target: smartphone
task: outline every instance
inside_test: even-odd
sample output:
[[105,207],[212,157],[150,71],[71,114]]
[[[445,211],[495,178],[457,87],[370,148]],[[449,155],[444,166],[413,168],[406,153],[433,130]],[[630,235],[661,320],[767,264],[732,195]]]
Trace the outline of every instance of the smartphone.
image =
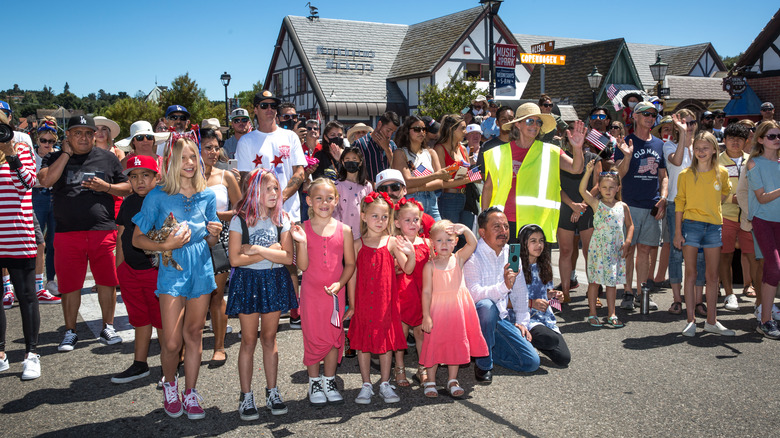
[[515,273],[519,273],[520,263],[520,256],[521,244],[510,244],[509,255],[509,266]]
[[279,125],[281,127],[284,129],[293,130],[294,127],[297,122],[296,120],[282,120]]
[[307,119],[307,118],[303,116],[299,116],[298,121],[301,124],[298,126],[302,127],[306,127]]
[[650,213],[651,216],[654,217],[657,215],[658,211],[659,210],[657,206],[653,206]]
[[237,159],[229,159],[227,163],[228,163],[228,169],[236,169],[237,167]]
[[82,172],[81,182],[84,182],[96,177],[96,173],[94,172],[84,172],[83,174]]

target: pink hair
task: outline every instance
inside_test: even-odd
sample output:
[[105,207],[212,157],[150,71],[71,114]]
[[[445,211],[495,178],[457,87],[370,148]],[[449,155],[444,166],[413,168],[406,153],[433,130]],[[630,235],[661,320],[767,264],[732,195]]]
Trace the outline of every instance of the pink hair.
[[280,226],[283,200],[281,188],[279,190],[279,194],[276,205],[270,210],[259,202],[264,196],[266,189],[271,182],[275,182],[279,186],[276,176],[271,172],[259,168],[250,172],[247,176],[248,181],[245,193],[237,208],[237,214],[241,215],[246,221],[248,226],[254,226],[260,218],[269,217],[275,226]]

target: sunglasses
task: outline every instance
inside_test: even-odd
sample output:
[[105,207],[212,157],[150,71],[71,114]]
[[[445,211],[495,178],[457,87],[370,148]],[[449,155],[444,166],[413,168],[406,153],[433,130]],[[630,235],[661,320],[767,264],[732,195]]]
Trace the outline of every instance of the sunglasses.
[[268,109],[270,106],[270,108],[275,110],[279,108],[277,107],[280,106],[276,103],[262,102],[255,106],[259,106],[262,109]]
[[530,119],[525,119],[524,122],[527,126],[532,126],[535,124],[540,127],[544,125],[543,124],[544,122],[540,119],[532,119],[528,118]]
[[395,192],[400,190],[403,186],[402,184],[398,183],[394,183],[385,185],[376,188],[380,192],[388,192],[392,191]]
[[639,113],[640,114],[645,117],[653,117],[653,118],[657,117],[657,113],[656,112],[648,111],[644,111]]
[[189,116],[183,115],[170,115],[166,117],[166,118],[173,121],[185,121],[189,120]]
[[773,108],[763,108],[759,110],[762,112],[767,112],[772,111],[775,109]]
[[703,120],[714,120],[714,116],[706,116],[708,117],[704,117]]
[[599,175],[602,176],[618,175],[618,172],[614,171],[602,171],[604,172],[600,172]]
[[319,127],[315,126],[307,126],[306,129],[308,131],[319,131]]
[[548,108],[553,107],[553,104],[549,103],[544,103],[540,105],[543,107]]
[[280,119],[283,120],[287,121],[288,120],[296,120],[298,119],[298,115],[296,114],[285,114],[280,116]]
[[155,139],[154,135],[150,134],[139,134],[133,137],[137,141],[150,140],[150,141]]
[[768,140],[773,141],[779,138],[780,138],[780,134],[766,134],[764,138]]
[[721,119],[725,119],[725,116],[723,115],[719,115],[714,118]]
[[604,120],[608,117],[604,114],[594,114],[590,116],[591,121],[592,120],[596,120],[597,119]]
[[413,131],[417,133],[426,132],[428,128],[424,127],[412,127],[411,126],[410,131]]
[[621,127],[617,125],[611,125],[609,129],[613,130],[617,129],[621,129]]
[[249,118],[234,118],[232,121],[233,123],[240,124],[249,122]]
[[56,139],[39,139],[39,143],[42,144],[52,144],[52,145],[56,143]]

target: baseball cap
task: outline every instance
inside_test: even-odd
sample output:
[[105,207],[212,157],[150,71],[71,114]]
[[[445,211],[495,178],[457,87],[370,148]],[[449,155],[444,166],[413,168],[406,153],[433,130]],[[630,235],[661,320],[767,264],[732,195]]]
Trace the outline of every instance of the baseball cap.
[[180,105],[172,105],[167,108],[165,115],[166,119],[171,113],[176,112],[181,112],[186,114],[188,118],[191,116],[187,109],[184,107]]
[[714,117],[713,113],[710,111],[704,111],[702,115],[702,119],[710,117]]
[[203,119],[200,126],[202,128],[217,130],[221,129],[220,128],[220,123],[218,119],[216,118],[211,118],[207,119]]
[[635,113],[639,113],[645,111],[651,110],[655,110],[657,111],[656,107],[650,102],[644,101],[638,103],[634,106],[633,111]]
[[482,133],[482,129],[481,129],[480,125],[473,123],[466,126],[466,134],[468,134],[472,132],[477,132]]
[[238,108],[234,110],[233,110],[230,115],[230,120],[231,120],[236,117],[245,117],[249,118],[250,116],[247,110],[243,108]]
[[274,95],[271,91],[267,90],[263,90],[263,91],[256,93],[253,100],[253,106],[257,105],[264,100],[274,100],[278,105],[282,101]]
[[436,120],[429,116],[425,116],[420,119],[425,123],[425,124],[427,128],[427,132],[433,134],[438,134],[440,129],[440,123],[436,121]]
[[386,183],[393,182],[397,182],[405,185],[405,181],[402,174],[399,170],[395,169],[387,169],[377,174],[375,182],[375,186],[378,187]]
[[10,114],[14,113],[13,112],[11,109],[10,105],[6,102],[4,101],[0,101],[0,110],[2,110],[6,111]]
[[[770,102],[765,102],[761,104],[761,109],[774,109],[774,105]],[[5,103],[4,101],[3,103]]]
[[128,175],[132,170],[140,168],[147,169],[152,171],[156,173],[159,173],[157,160],[149,156],[139,155],[135,155],[135,156],[127,160],[127,166],[123,173],[124,175]]
[[85,127],[90,129],[96,132],[97,129],[93,118],[87,115],[81,115],[79,116],[72,116],[69,120],[67,125],[69,130],[73,128],[80,127]]

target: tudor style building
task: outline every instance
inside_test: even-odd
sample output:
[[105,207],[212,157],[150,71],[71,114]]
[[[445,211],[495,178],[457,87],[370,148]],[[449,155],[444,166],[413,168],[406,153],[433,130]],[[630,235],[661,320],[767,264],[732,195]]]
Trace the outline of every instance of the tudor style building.
[[[739,59],[732,71],[741,72],[746,79],[749,86],[747,92],[754,92],[757,98],[753,99],[752,105],[740,105],[745,115],[754,115],[756,119],[760,119],[759,107],[762,102],[771,102],[777,107],[780,103],[780,8]],[[775,119],[780,119],[780,111],[775,111]]]

